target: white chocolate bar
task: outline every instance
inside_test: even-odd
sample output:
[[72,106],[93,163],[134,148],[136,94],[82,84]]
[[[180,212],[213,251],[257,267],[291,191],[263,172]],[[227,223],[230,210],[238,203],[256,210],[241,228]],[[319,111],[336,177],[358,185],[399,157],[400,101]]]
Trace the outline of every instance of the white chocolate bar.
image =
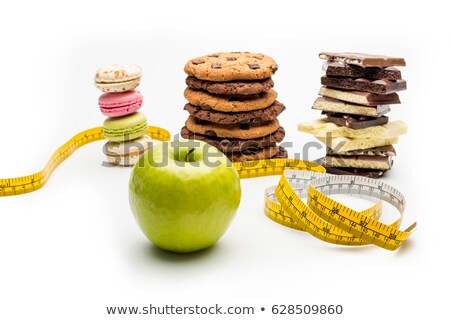
[[322,119],[315,120],[298,124],[298,130],[302,132],[313,134],[317,137],[321,137],[325,138],[331,134],[331,138],[339,137],[358,138],[383,138],[388,139],[407,133],[407,126],[405,122],[400,120],[389,122],[384,125],[374,126],[361,129],[353,129],[345,126],[341,126],[329,121],[326,117]]
[[357,168],[366,169],[383,170],[387,170],[391,169],[392,161],[389,157],[382,157],[360,156],[347,157],[331,156],[326,156],[323,161],[323,165],[333,167],[342,167]]
[[336,153],[354,150],[371,148],[388,145],[394,144],[398,142],[398,137],[386,138],[358,138],[360,139],[352,138],[342,137],[328,138],[315,136],[318,140],[324,143],[329,147]]
[[[323,86],[319,91],[319,95],[328,98],[344,101],[353,105],[372,106],[379,107],[376,105],[387,105],[400,103],[400,99],[396,93],[387,96],[379,95],[372,93],[356,91],[351,91],[335,89]],[[352,106],[347,103],[346,107],[350,108]],[[372,112],[369,108],[368,112]]]
[[368,106],[353,104],[338,100],[324,97],[317,98],[312,107],[314,109],[331,112],[340,113],[361,115],[375,117],[377,117],[390,111],[390,106],[388,105]]

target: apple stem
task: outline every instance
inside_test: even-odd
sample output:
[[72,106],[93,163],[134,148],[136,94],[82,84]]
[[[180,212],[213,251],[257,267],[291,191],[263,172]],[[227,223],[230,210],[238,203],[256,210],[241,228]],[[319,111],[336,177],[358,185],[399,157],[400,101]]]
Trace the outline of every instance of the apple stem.
[[195,148],[191,148],[185,156],[184,158],[185,162],[188,162],[189,161],[189,157],[195,150]]

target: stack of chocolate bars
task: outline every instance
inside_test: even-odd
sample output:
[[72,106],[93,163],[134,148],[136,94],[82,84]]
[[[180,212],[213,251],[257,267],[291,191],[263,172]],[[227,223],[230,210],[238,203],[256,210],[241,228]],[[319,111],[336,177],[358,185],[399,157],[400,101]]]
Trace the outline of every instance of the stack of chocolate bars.
[[285,131],[278,121],[279,114],[285,109],[284,105],[276,100],[278,94],[273,89],[274,83],[271,78],[278,68],[277,64],[271,57],[259,53],[241,52],[224,52],[206,55],[189,60],[184,69],[188,76],[186,80],[187,87],[183,95],[188,101],[184,108],[190,115],[181,131],[181,137],[188,139],[202,140],[216,147],[227,155],[232,162],[250,161],[273,158],[287,158],[287,151],[277,144],[284,139]]
[[390,111],[390,105],[399,104],[400,100],[397,92],[406,89],[406,81],[402,79],[400,70],[395,66],[405,66],[404,58],[355,53],[332,53],[324,52],[319,54],[319,58],[325,59],[324,68],[326,75],[321,78],[322,87],[319,92],[320,97],[316,100],[312,108],[322,111],[326,118],[304,123],[298,125],[299,131],[310,133],[327,145],[327,152],[321,163],[329,173],[340,174],[353,174],[366,176],[374,178],[380,177],[387,171],[391,169],[393,162],[391,158],[397,154],[392,144],[397,143],[399,135],[407,133],[407,125],[402,121],[391,121],[384,115]]

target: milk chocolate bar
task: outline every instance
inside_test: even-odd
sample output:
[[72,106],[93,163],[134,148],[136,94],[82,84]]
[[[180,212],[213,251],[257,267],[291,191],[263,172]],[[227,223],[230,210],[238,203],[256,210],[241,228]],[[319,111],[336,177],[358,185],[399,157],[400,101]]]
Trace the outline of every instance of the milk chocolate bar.
[[324,67],[326,71],[326,76],[348,77],[353,78],[383,79],[392,80],[401,80],[401,74],[400,70],[394,67],[388,67],[384,68],[380,67],[364,67],[353,65],[326,61]]
[[323,97],[317,98],[312,107],[312,109],[315,109],[330,112],[350,114],[361,115],[365,116],[378,117],[390,111],[389,105],[381,105],[369,106],[359,105],[348,103],[335,99]]
[[321,84],[330,87],[350,90],[354,90],[368,92],[385,95],[397,92],[397,91],[406,90],[406,80],[399,80],[393,81],[384,79],[380,80],[371,80],[363,78],[351,79],[353,78],[345,78],[333,77],[321,76]]
[[319,90],[319,95],[344,101],[366,106],[388,105],[393,104],[400,104],[400,100],[398,94],[394,93],[386,95],[380,95],[368,92],[354,91],[341,90],[330,88],[324,86]]
[[331,155],[331,156],[335,155],[352,156],[370,156],[391,157],[396,155],[396,153],[395,148],[391,145],[385,145],[387,146],[383,146],[366,149],[353,150],[349,151],[345,151],[341,152],[341,151],[336,152],[336,151],[328,147],[327,146],[326,156]]
[[392,161],[390,157],[368,156],[326,156],[323,163],[325,166],[334,167],[356,168],[365,169],[387,170],[391,169]]
[[406,64],[404,58],[386,56],[382,55],[377,55],[362,53],[344,53],[324,52],[319,53],[319,58],[332,61],[336,61],[365,67],[368,66],[380,67],[399,66],[405,66]]
[[324,112],[327,116],[329,121],[342,126],[345,126],[352,129],[361,129],[374,126],[386,124],[388,121],[388,117],[384,116],[378,117],[374,117],[360,116],[344,114]]

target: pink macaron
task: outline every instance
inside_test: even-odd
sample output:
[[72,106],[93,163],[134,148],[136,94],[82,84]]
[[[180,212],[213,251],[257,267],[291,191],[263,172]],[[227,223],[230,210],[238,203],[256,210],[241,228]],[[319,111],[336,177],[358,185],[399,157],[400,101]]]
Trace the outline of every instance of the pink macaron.
[[143,100],[143,96],[139,91],[135,90],[130,91],[115,93],[105,93],[100,96],[98,101],[100,108],[101,112],[105,115],[109,117],[118,117],[127,115],[135,112],[142,107]]

